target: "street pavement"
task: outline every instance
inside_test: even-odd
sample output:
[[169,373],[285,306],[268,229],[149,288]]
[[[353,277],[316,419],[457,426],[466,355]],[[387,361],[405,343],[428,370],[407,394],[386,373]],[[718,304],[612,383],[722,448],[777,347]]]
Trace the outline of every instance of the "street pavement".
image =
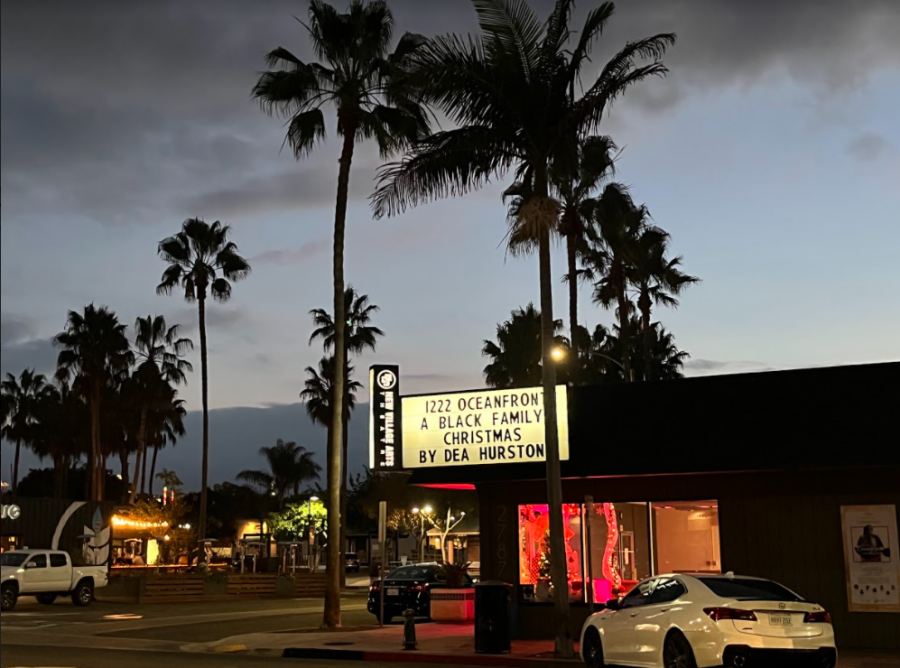
[[[63,600],[52,606],[42,606],[25,599],[14,613],[3,613],[0,619],[0,668],[39,668],[51,666],[59,668],[155,668],[167,664],[175,668],[260,668],[264,666],[301,664],[306,668],[359,668],[359,662],[281,659],[281,648],[293,645],[289,637],[309,634],[310,640],[321,623],[322,602],[318,600],[288,599],[205,603],[136,605],[98,602],[86,609],[76,609]],[[342,604],[344,625],[360,641],[373,633],[374,618],[365,611],[365,594],[361,592],[346,596]],[[900,655],[852,655],[844,652],[839,668],[900,668]],[[387,632],[393,636],[402,630],[396,627]],[[423,639],[432,629],[421,628]],[[250,642],[256,634],[263,642]],[[414,668],[421,664],[405,664]],[[366,663],[375,668],[380,664]]]

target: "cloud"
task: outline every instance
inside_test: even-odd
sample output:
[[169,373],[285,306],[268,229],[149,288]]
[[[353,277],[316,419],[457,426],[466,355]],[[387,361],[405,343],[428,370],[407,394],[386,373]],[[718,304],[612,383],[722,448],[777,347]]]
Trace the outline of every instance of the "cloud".
[[33,322],[30,318],[7,312],[2,312],[0,315],[0,342],[5,348],[8,344],[17,343],[31,338],[35,335],[35,330]]
[[871,162],[876,160],[891,148],[891,145],[887,139],[881,135],[874,133],[865,133],[856,137],[847,145],[846,150],[851,157],[863,162]]
[[35,339],[9,344],[4,342],[2,346],[2,363],[0,363],[0,370],[3,374],[10,373],[17,376],[25,369],[33,369],[39,373],[50,374],[55,371],[59,351],[54,347],[51,339]]
[[767,371],[772,369],[763,362],[747,361],[727,361],[703,359],[691,359],[685,363],[684,367],[687,376],[694,376],[728,374]]
[[[245,321],[247,317],[245,311],[239,308],[228,308],[220,306],[208,300],[207,304],[206,317],[207,327],[228,328]],[[195,332],[198,328],[198,308],[185,307],[177,311],[171,316],[166,317],[168,324],[172,325],[176,324],[180,325],[182,333]]]
[[332,243],[330,240],[321,239],[305,243],[298,248],[286,250],[272,250],[264,252],[251,259],[251,263],[268,263],[282,265],[292,265],[299,264],[329,250]]

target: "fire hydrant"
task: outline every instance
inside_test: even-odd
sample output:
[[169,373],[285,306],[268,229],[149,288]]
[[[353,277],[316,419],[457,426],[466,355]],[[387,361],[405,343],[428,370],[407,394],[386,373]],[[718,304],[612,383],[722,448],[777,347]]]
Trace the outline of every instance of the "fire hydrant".
[[416,630],[415,623],[415,612],[411,608],[402,613],[405,620],[404,625],[404,633],[403,650],[416,650],[417,648]]

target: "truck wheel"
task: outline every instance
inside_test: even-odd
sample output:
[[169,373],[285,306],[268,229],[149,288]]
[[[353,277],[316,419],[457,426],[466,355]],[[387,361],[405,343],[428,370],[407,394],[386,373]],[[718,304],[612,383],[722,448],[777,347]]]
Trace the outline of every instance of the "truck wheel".
[[18,597],[17,591],[12,585],[4,584],[0,593],[0,597],[2,597],[2,612],[9,612],[14,610],[16,606]]
[[77,607],[86,607],[90,605],[93,599],[94,593],[94,586],[92,582],[88,580],[83,580],[76,586],[71,595],[73,604]]
[[40,594],[36,596],[37,602],[42,605],[53,605],[57,598],[57,595],[53,594]]

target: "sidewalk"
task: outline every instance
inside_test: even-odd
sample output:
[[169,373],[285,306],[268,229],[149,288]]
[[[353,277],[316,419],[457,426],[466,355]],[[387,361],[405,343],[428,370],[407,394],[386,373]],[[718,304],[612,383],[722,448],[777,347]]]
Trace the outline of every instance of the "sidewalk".
[[336,631],[281,634],[257,634],[228,638],[216,643],[183,647],[189,651],[238,652],[280,652],[284,659],[327,659],[361,661],[434,663],[446,665],[505,666],[512,668],[541,668],[545,666],[581,666],[580,661],[563,661],[552,658],[553,641],[514,641],[511,654],[485,655],[474,653],[474,625],[423,624],[416,627],[418,644],[417,651],[403,651],[403,625],[393,625],[383,628],[373,627],[340,629]]

